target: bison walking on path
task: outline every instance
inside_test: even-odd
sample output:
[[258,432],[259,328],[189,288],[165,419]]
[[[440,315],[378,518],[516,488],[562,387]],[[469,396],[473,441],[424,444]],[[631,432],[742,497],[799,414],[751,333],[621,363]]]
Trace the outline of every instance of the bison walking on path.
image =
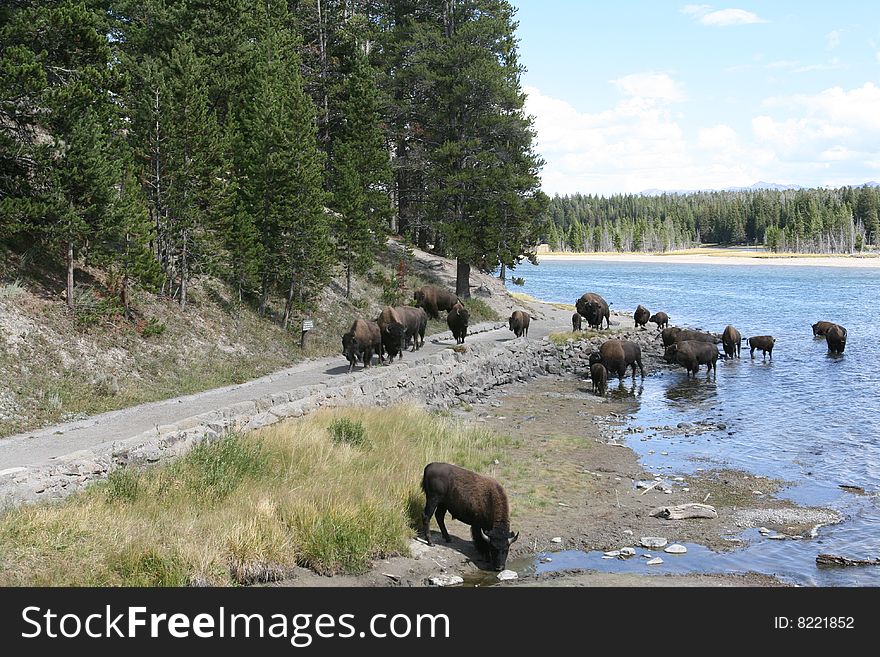
[[525,335],[527,338],[530,321],[530,315],[523,311],[514,311],[508,320],[509,324],[509,329],[514,332],[515,336],[518,338]]
[[362,360],[364,369],[370,367],[373,354],[379,355],[381,363],[382,357],[381,333],[377,323],[370,320],[356,319],[349,331],[342,336],[343,352],[350,364],[349,371],[350,373],[358,359]]

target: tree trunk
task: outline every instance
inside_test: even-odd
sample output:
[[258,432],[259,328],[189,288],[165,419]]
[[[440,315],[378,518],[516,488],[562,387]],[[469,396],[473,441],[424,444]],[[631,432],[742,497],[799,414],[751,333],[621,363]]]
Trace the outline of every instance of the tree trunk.
[[67,255],[66,259],[67,263],[67,283],[66,287],[67,299],[67,304],[69,308],[74,309],[74,246],[72,241],[69,241],[67,247]]
[[181,275],[180,298],[180,306],[182,311],[186,310],[187,299],[188,277],[187,243],[187,231],[185,228],[182,233],[183,241],[181,255]]
[[351,247],[349,243],[347,250],[346,273],[346,298],[351,298],[351,287],[352,261]]
[[282,324],[283,328],[287,330],[289,326],[290,318],[292,314],[292,308],[295,289],[295,280],[291,278]]
[[499,279],[504,282],[506,282],[506,268],[505,264],[502,263],[500,267]]
[[259,308],[259,314],[261,317],[265,316],[268,304],[269,294],[269,281],[268,276],[264,276],[262,283],[261,290],[261,296]]
[[122,281],[122,287],[121,292],[122,302],[124,309],[124,315],[126,319],[131,319],[130,306],[130,279],[128,273],[124,273]]
[[465,299],[470,298],[470,285],[469,280],[471,264],[459,258],[456,262],[457,263],[456,276],[456,293],[460,298]]

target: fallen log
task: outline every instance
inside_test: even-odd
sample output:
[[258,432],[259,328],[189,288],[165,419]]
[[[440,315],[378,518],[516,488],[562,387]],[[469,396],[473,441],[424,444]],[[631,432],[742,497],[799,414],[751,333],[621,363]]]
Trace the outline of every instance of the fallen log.
[[673,520],[694,519],[714,519],[718,517],[716,509],[712,505],[694,503],[672,506],[657,507],[651,511],[650,516]]
[[852,566],[875,565],[880,565],[880,558],[871,560],[861,559],[852,559],[836,555],[828,554],[819,554],[816,558],[816,564],[819,566]]

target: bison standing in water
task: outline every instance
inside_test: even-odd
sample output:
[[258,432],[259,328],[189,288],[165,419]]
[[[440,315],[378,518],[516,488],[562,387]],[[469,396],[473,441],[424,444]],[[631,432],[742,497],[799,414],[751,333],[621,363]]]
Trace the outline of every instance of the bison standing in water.
[[364,369],[370,367],[373,354],[379,355],[381,363],[382,359],[381,349],[382,349],[380,328],[376,322],[360,319],[356,319],[349,331],[342,336],[343,352],[350,364],[349,371],[350,373],[358,359],[362,360]]
[[726,358],[739,358],[740,356],[742,338],[740,332],[731,325],[728,325],[722,334],[722,342]]
[[436,285],[426,285],[414,292],[414,300],[417,306],[423,308],[431,319],[438,319],[440,310],[450,311],[456,303],[461,301],[456,295]]
[[655,323],[659,329],[663,329],[668,327],[669,319],[668,315],[664,312],[658,312],[650,316],[649,321]]
[[447,510],[454,519],[471,526],[471,534],[475,547],[487,558],[496,572],[504,569],[511,544],[518,539],[519,534],[511,531],[507,496],[501,485],[494,479],[451,464],[434,462],[427,465],[424,470],[421,486],[426,496],[426,502],[422,520],[425,538],[428,545],[432,545],[429,526],[431,515],[435,516],[445,542],[452,541],[444,522]]
[[651,315],[650,311],[642,305],[638,305],[638,306],[634,313],[634,318],[635,326],[638,327],[644,328],[650,319]]
[[601,329],[601,324],[604,318],[606,324],[606,328],[610,328],[610,316],[609,305],[600,295],[593,293],[585,293],[576,303],[576,309],[579,314],[587,320],[589,326],[597,329]]
[[829,352],[833,354],[842,354],[845,348],[847,336],[847,330],[843,327],[835,324],[825,332],[825,337]]
[[509,319],[509,329],[514,332],[515,336],[518,338],[525,335],[527,338],[530,321],[530,315],[523,311],[514,311]]
[[717,362],[719,354],[716,346],[703,341],[681,341],[667,347],[664,358],[670,363],[675,363],[685,367],[689,377],[692,372],[696,378],[700,365],[707,364],[707,377],[714,370],[717,376]]
[[467,334],[469,319],[469,311],[460,303],[456,303],[447,315],[447,324],[452,333],[457,344],[463,344]]
[[831,328],[837,325],[832,322],[826,321],[820,321],[812,325],[812,329],[814,337],[824,337]]
[[750,354],[753,359],[755,350],[760,349],[764,358],[769,354],[772,361],[772,351],[775,344],[775,339],[771,336],[755,336],[748,339],[748,343],[751,349]]
[[639,345],[630,341],[613,339],[607,341],[600,346],[598,353],[591,354],[590,359],[591,365],[597,362],[601,363],[610,375],[616,375],[621,381],[628,367],[632,366],[632,374],[634,378],[637,364],[643,379],[644,377],[644,370],[641,360],[641,350]]

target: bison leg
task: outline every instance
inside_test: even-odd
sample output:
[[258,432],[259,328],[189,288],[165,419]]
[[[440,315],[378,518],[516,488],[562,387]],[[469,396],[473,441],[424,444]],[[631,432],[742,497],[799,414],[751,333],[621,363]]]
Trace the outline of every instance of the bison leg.
[[449,534],[445,525],[445,517],[447,510],[445,506],[438,506],[434,515],[437,521],[439,527],[441,531],[443,537],[446,542],[451,542],[451,538]]
[[751,347],[750,354],[751,358],[754,359],[754,357],[755,347]]
[[438,506],[439,500],[426,495],[426,504],[423,515],[423,527],[425,540],[429,546],[434,546],[430,536],[430,520]]

